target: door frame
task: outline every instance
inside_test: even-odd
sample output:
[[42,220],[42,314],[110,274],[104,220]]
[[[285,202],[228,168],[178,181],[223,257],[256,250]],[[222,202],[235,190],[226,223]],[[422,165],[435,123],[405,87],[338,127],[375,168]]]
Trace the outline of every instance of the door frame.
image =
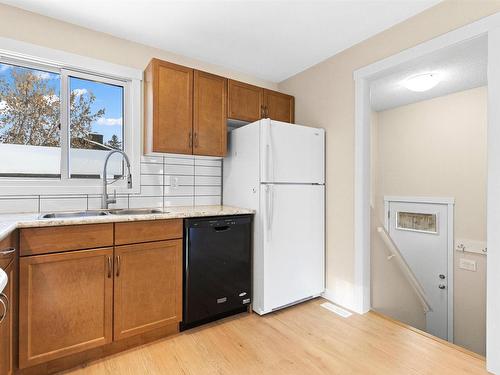
[[500,373],[500,311],[500,288],[496,287],[500,282],[500,231],[496,228],[500,228],[500,125],[500,108],[497,104],[500,100],[500,13],[496,13],[447,33],[357,70],[353,72],[355,88],[354,171],[354,284],[352,290],[353,303],[348,307],[359,313],[367,313],[371,308],[370,257],[370,196],[371,182],[370,175],[371,131],[370,81],[382,76],[390,69],[430,53],[479,36],[488,35],[488,136],[487,219],[487,243],[488,251],[487,276],[487,371]]
[[384,227],[389,234],[389,218],[388,214],[390,207],[390,202],[394,202],[432,204],[447,205],[447,250],[447,289],[448,293],[447,306],[447,341],[452,342],[454,341],[454,261],[454,211],[455,199],[451,197],[430,197],[408,196],[384,196]]

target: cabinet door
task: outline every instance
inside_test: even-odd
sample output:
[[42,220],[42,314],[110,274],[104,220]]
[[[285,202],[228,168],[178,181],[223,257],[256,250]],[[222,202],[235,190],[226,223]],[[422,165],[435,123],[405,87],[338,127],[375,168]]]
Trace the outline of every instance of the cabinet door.
[[115,282],[114,305],[114,339],[118,340],[164,326],[180,322],[182,318],[182,240],[168,240],[140,244],[119,246],[115,247]]
[[289,95],[265,89],[264,91],[264,95],[265,117],[273,120],[285,122],[290,123],[294,123],[294,97]]
[[13,260],[8,267],[3,269],[7,273],[9,281],[5,288],[1,297],[2,303],[0,303],[0,319],[4,318],[0,324],[0,375],[11,375],[14,371],[14,362],[15,340],[16,306],[17,304],[15,299],[16,293],[16,275],[17,260]]
[[197,155],[218,156],[225,156],[226,152],[227,136],[226,104],[227,88],[227,81],[225,78],[199,71],[194,71],[194,146],[193,153]]
[[112,317],[113,289],[112,266],[113,248],[94,249],[63,253],[25,257],[20,259],[19,324],[19,359],[20,369],[110,343],[112,339]]
[[237,120],[253,122],[258,120],[262,117],[263,103],[263,89],[259,87],[232,80],[228,80],[228,118]]
[[187,154],[192,154],[192,150],[193,136],[192,132],[193,118],[192,108],[193,98],[193,69],[155,59],[152,62],[153,90],[152,94],[153,108],[152,124],[153,128],[152,134],[153,140],[153,151],[158,152],[165,152]]

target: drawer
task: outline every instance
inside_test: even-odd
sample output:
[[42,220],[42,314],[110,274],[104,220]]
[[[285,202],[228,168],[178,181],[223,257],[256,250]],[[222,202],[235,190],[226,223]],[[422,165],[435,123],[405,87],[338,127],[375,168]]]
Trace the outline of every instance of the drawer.
[[11,262],[17,254],[18,250],[18,231],[16,230],[4,239],[0,241],[0,268],[5,269]]
[[183,224],[182,219],[174,219],[170,220],[161,220],[141,221],[129,222],[115,223],[115,244],[118,245],[138,243],[144,242],[157,241],[182,238],[183,234]]
[[20,230],[20,255],[25,256],[58,252],[76,250],[113,246],[113,223],[107,223],[105,224],[97,224],[75,225],[34,228],[26,228]]

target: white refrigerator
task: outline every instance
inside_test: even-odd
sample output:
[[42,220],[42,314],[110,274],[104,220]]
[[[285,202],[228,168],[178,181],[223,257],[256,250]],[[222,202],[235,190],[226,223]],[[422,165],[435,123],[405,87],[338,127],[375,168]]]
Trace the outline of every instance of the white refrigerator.
[[325,175],[325,133],[322,129],[296,125],[264,119],[233,130],[229,135],[229,149],[223,165],[223,204],[254,209],[256,213],[254,223],[253,288],[253,310],[261,315],[318,296],[324,291],[325,277],[325,196],[324,188]]

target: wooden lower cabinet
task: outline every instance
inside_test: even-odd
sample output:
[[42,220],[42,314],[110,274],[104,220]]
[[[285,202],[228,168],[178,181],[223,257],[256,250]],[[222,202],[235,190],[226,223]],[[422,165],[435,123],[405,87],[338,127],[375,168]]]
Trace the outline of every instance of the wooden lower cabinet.
[[19,296],[19,368],[25,368],[103,345],[112,341],[113,275],[112,263],[113,255],[113,248],[100,248],[102,249],[82,250],[63,253],[24,257],[20,259]]
[[[19,312],[15,314],[19,319],[19,374],[50,374],[178,332],[182,316],[182,220],[161,220],[152,222],[115,223],[114,227],[114,246],[83,250],[74,250],[21,257],[19,261]],[[5,346],[7,329],[17,338],[15,325],[5,328],[12,323],[6,321],[0,328],[0,375],[10,375],[13,364],[3,359],[12,357],[12,347]],[[129,244],[133,237],[139,243]],[[18,294],[8,289],[13,296]]]
[[[4,303],[0,303],[0,319],[4,318],[0,324],[0,375],[10,375],[14,373],[15,363],[15,356],[16,350],[15,345],[17,341],[16,339],[16,321],[17,305],[16,296],[17,292],[16,287],[16,276],[17,260],[12,260],[8,266],[2,269],[7,273],[9,280],[7,285],[3,291],[3,295],[0,297]],[[8,308],[5,312],[4,308]]]
[[147,331],[180,322],[182,318],[182,240],[178,239],[115,247],[114,334],[114,339],[117,340],[143,333]]

